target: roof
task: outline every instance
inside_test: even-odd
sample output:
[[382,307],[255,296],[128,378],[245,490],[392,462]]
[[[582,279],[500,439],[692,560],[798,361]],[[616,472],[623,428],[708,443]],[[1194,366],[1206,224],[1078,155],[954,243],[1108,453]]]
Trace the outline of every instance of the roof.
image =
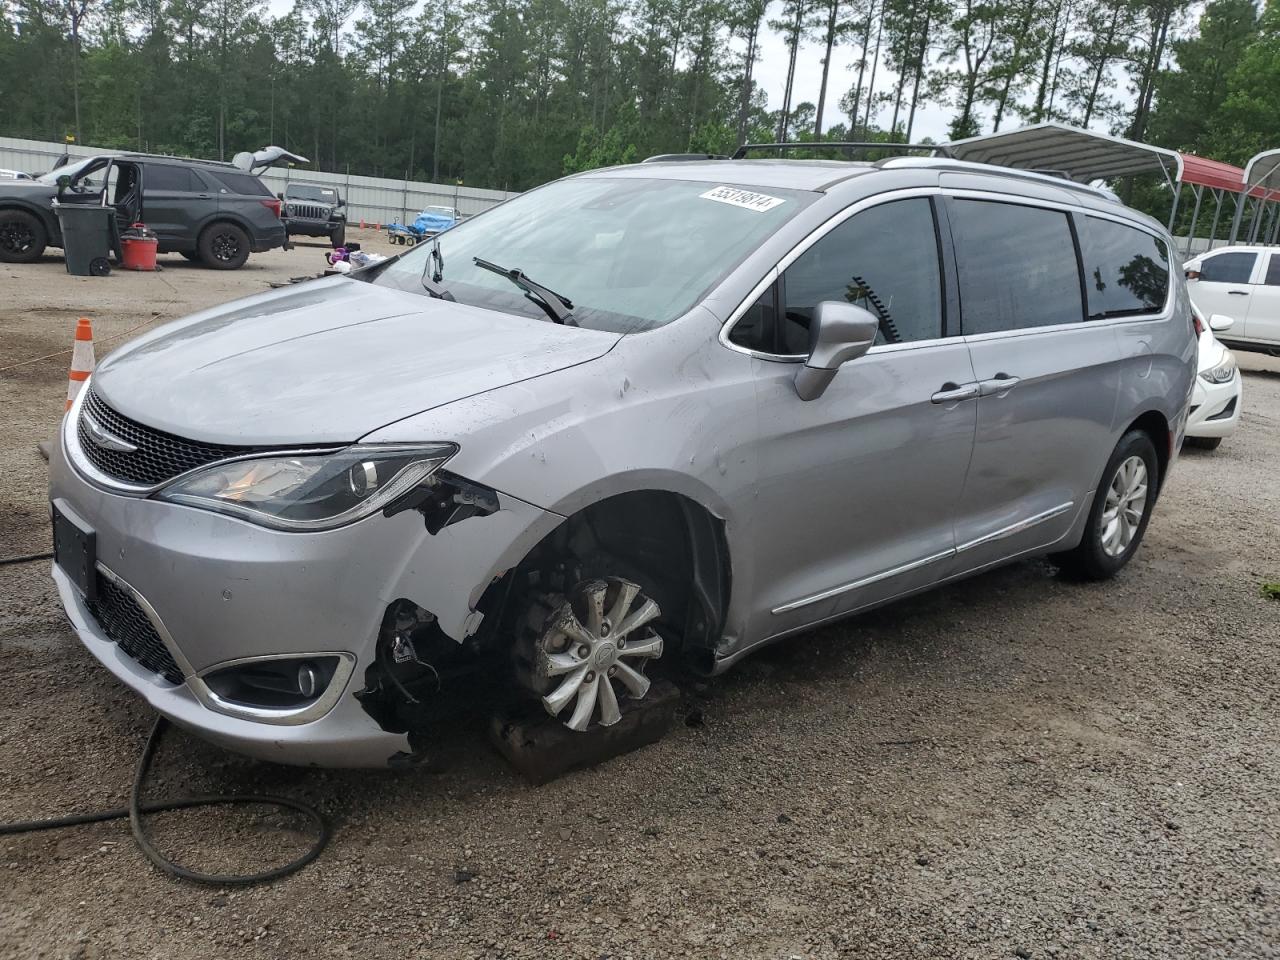
[[871,164],[839,160],[745,160],[726,160],[651,162],[599,169],[578,174],[585,177],[595,176],[637,178],[656,178],[664,176],[683,180],[820,191],[836,182],[873,171]]
[[1253,187],[1258,187],[1273,191],[1280,190],[1280,149],[1272,149],[1254,155],[1248,162],[1243,172],[1243,181]]
[[1045,122],[1015,129],[954,141],[943,146],[956,159],[1020,168],[1059,171],[1072,180],[1084,183],[1094,180],[1151,172],[1160,173],[1175,183],[1183,177],[1183,157],[1175,151],[1055,122]]
[[235,169],[232,164],[226,162],[195,158],[191,158],[166,155],[157,155],[134,152],[127,152],[114,155],[123,158],[155,162],[178,164],[193,164],[223,168],[230,168]]

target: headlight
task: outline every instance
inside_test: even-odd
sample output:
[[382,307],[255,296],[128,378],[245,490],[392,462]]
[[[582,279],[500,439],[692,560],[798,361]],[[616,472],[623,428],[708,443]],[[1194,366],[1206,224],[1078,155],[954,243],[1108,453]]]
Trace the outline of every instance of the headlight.
[[160,499],[230,514],[272,528],[295,531],[324,530],[348,524],[367,517],[432,475],[458,450],[455,444],[442,443],[416,446],[388,445],[356,445],[334,453],[312,456],[276,456],[241,460],[210,467],[164,488],[154,495]]
[[1236,368],[1236,362],[1232,354],[1227,353],[1224,359],[1218,364],[1211,368],[1200,372],[1200,377],[1211,383],[1220,384],[1229,382],[1235,374]]

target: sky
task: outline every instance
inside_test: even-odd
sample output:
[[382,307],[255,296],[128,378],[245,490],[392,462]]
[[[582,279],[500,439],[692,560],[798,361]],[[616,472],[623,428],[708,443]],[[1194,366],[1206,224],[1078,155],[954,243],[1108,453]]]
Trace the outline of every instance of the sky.
[[[766,29],[760,44],[760,56],[755,69],[755,79],[767,95],[770,109],[781,109],[788,63],[788,51],[782,34]],[[839,109],[839,101],[856,79],[856,73],[850,69],[856,59],[857,46],[837,47],[833,53],[823,125],[848,120]],[[823,46],[817,43],[802,45],[798,58],[793,96],[793,103],[809,102],[816,103],[821,80]],[[929,103],[918,109],[912,138],[930,137],[941,142],[947,140],[947,126],[951,118],[951,110]],[[876,90],[882,92],[889,89],[897,77],[881,64],[876,75]],[[266,7],[272,16],[286,15],[293,8],[294,0],[267,0]],[[741,41],[735,40],[733,47],[740,61],[743,48]]]
[[[769,96],[769,109],[781,109],[788,65],[788,52],[783,35],[769,30],[761,43],[761,57],[755,68],[755,80]],[[824,128],[835,122],[849,122],[838,106],[840,99],[856,82],[856,71],[851,69],[859,53],[857,45],[846,45],[833,51],[824,116]],[[813,43],[801,47],[797,60],[796,77],[793,88],[793,103],[811,102],[816,104],[821,83],[823,44]],[[938,141],[949,140],[947,130],[953,111],[932,103],[927,103],[918,108],[912,132],[913,140],[930,137]],[[896,74],[887,70],[882,62],[876,74],[876,92],[886,92],[896,83]],[[735,45],[740,57],[742,45]],[[880,119],[887,124],[889,116]]]

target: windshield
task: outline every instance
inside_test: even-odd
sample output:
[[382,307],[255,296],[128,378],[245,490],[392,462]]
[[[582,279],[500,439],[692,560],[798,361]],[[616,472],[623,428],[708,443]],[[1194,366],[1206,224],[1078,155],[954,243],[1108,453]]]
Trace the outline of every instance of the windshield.
[[456,215],[454,208],[443,206],[428,206],[423,208],[421,213],[455,219]]
[[104,159],[100,157],[91,157],[45,172],[35,179],[41,182],[51,184],[56,184],[58,179],[63,176],[68,176],[74,180],[84,168],[95,164],[100,165],[104,164]]
[[[583,327],[622,333],[659,327],[686,312],[750,252],[818,195],[809,192],[774,188],[760,189],[681,180],[592,177],[561,180],[520,196],[457,225],[437,237],[444,269],[433,268],[447,290],[460,302],[545,319],[547,315],[507,279],[473,264],[477,257],[523,272],[529,279],[573,301],[574,320]],[[436,243],[423,243],[388,266],[372,281],[427,295],[420,281]]]
[[318,201],[331,204],[336,202],[338,196],[336,189],[307,185],[291,185],[286,188],[286,198]]

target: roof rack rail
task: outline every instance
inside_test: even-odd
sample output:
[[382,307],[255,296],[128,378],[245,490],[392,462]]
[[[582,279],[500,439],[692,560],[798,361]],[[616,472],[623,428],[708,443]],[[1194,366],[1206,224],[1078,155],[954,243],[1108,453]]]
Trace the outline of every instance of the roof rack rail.
[[898,150],[903,151],[927,151],[940,156],[951,156],[945,144],[917,144],[890,142],[824,141],[814,142],[748,143],[738,147],[730,159],[744,159],[748,152],[758,150],[777,150],[783,153],[790,149],[810,149],[837,148],[849,150],[858,149]]
[[640,161],[642,163],[676,162],[690,161],[717,160],[728,159],[726,155],[706,153],[670,153],[650,156]]

